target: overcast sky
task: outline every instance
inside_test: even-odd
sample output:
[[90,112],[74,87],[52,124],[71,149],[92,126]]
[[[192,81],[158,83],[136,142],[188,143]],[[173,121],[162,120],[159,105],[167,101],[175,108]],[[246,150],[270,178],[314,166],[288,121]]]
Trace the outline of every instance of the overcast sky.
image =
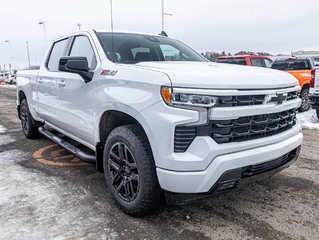
[[[186,43],[199,52],[214,51],[224,51],[234,53],[241,50],[262,51],[273,53],[288,53],[299,50],[319,50],[319,35],[318,26],[319,0],[314,0],[208,0],[165,0],[165,11],[174,15],[166,18],[166,31],[170,37],[177,38]],[[40,19],[46,22],[47,40],[48,44],[54,39],[68,33],[78,30],[77,24],[81,23],[83,28],[110,29],[110,13],[109,0],[1,0],[0,29],[0,65],[11,63],[15,67],[24,67],[28,65],[25,41],[29,41],[31,60],[32,65],[39,64],[42,58],[44,50],[44,36],[42,26],[38,25]],[[114,29],[158,33],[161,29],[161,0],[113,0]],[[9,44],[4,41],[10,39],[11,49],[11,61],[9,51]]]

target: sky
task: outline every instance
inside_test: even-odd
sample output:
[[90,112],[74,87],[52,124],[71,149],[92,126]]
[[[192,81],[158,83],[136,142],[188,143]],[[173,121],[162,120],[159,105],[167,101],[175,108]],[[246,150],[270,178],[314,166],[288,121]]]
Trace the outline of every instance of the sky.
[[[243,50],[258,52],[269,52],[275,54],[301,50],[319,50],[319,37],[318,24],[319,0],[313,0],[225,0],[165,0],[165,11],[174,15],[165,17],[165,30],[170,37],[179,39],[199,52],[214,51],[219,52],[223,51],[234,53]],[[26,41],[29,42],[31,65],[37,65],[41,63],[45,49],[56,38],[78,30],[78,23],[82,23],[82,29],[110,29],[110,7],[109,0],[9,0],[0,0],[1,11],[0,18],[0,66],[10,63],[14,68],[28,67],[27,48]],[[161,32],[161,0],[113,0],[114,30],[125,30],[141,32],[157,33]],[[46,44],[44,36],[43,26],[38,24],[40,20],[46,22]],[[10,40],[11,52],[9,44],[6,40]]]

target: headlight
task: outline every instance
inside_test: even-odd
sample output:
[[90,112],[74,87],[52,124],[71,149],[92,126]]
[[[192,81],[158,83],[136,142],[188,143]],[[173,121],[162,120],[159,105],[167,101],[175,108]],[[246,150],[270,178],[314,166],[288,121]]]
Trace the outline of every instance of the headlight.
[[180,93],[176,92],[169,87],[162,87],[161,90],[161,94],[163,99],[167,104],[172,106],[177,105],[191,106],[200,107],[208,107],[206,108],[213,107],[217,102],[218,98],[213,96],[201,95],[196,94]]

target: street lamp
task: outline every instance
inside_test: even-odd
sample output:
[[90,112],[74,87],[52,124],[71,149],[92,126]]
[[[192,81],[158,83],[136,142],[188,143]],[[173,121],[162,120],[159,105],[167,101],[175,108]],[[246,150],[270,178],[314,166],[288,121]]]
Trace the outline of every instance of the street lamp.
[[30,42],[26,41],[26,45],[27,49],[28,60],[29,68],[31,67],[30,60],[30,55],[29,48],[29,44],[28,43]]
[[8,43],[9,49],[9,65],[10,67],[9,67],[11,71],[11,64],[12,59],[11,50],[11,44],[10,40],[5,40],[6,43]]
[[43,26],[44,35],[45,49],[47,45],[46,30],[45,21],[39,21],[39,23],[38,24]]
[[82,25],[83,24],[79,23],[77,25],[79,29],[80,32],[82,26]]
[[165,0],[160,1],[162,2],[162,30],[161,35],[167,36],[166,32],[165,31],[165,16],[173,16],[173,14],[167,13],[165,12],[164,1]]
[[8,43],[9,49],[9,54],[10,60],[12,58],[11,53],[11,45],[10,40],[5,40],[6,43]]

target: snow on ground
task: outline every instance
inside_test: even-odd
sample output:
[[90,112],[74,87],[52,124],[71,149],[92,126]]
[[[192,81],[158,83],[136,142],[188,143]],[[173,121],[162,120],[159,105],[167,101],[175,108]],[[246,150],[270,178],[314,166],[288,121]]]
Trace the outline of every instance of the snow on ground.
[[6,128],[4,126],[0,125],[0,133],[4,133],[6,130]]
[[309,111],[297,114],[297,117],[300,121],[302,125],[303,129],[315,130],[319,130],[319,119],[317,118],[316,111],[314,110],[309,110]]
[[[86,189],[71,185],[68,185],[60,179],[44,175],[36,171],[22,167],[19,163],[30,158],[30,155],[19,150],[10,150],[0,153],[0,240],[5,239],[53,239],[57,240],[64,239],[114,239],[118,238],[117,233],[108,227],[111,220],[106,218],[97,205],[93,206],[88,203],[88,199],[93,198]],[[107,213],[112,211],[111,207],[106,209]]]
[[8,85],[6,84],[2,85],[1,83],[0,87],[7,88],[9,88],[16,89],[16,85]]

